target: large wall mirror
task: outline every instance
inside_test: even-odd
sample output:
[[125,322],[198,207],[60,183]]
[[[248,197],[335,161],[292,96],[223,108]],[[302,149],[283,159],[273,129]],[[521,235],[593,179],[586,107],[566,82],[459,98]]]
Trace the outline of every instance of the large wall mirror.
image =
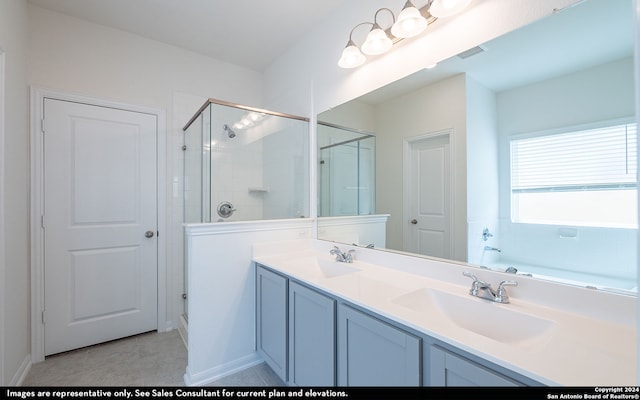
[[[341,139],[318,131],[319,155],[319,239],[462,262],[475,266],[637,295],[637,140],[634,92],[634,26],[632,0],[587,0],[498,38],[318,115],[319,125],[345,128],[359,134]],[[332,164],[341,166],[328,175],[322,163],[328,149],[334,149]],[[351,211],[333,212],[341,202],[337,188],[350,199]],[[339,153],[331,144],[345,142],[349,149]],[[353,198],[359,192],[362,197],[360,204]],[[364,153],[358,153],[356,144],[362,144]],[[361,177],[348,183],[346,177]]]

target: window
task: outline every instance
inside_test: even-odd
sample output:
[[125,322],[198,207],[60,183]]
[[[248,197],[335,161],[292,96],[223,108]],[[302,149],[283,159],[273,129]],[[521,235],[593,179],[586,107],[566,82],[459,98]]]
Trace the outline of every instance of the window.
[[566,225],[637,228],[637,137],[636,124],[630,123],[585,130],[511,140],[511,216],[513,222]]

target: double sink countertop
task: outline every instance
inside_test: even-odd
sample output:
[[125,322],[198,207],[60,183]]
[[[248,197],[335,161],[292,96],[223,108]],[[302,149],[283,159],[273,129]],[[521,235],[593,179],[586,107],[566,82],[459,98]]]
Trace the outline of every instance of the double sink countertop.
[[[389,319],[549,386],[637,386],[637,360],[636,305],[635,298],[549,282],[539,282],[526,277],[487,271],[460,264],[449,264],[435,260],[406,259],[416,265],[409,268],[389,267],[404,262],[403,256],[384,255],[374,250],[357,248],[353,263],[337,262],[328,249],[311,248],[278,254],[261,254],[254,249],[254,261],[299,281],[371,311]],[[507,287],[511,303],[501,304],[469,295],[472,280],[461,272],[469,272],[497,287],[500,280],[518,280],[518,287]],[[536,302],[536,295],[545,300]]]

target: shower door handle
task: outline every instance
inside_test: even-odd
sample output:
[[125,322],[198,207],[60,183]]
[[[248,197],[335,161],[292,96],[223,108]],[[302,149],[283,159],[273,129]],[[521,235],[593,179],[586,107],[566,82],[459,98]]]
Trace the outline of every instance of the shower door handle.
[[145,232],[145,237],[148,238],[152,238],[154,236],[154,232],[150,230],[149,230]]

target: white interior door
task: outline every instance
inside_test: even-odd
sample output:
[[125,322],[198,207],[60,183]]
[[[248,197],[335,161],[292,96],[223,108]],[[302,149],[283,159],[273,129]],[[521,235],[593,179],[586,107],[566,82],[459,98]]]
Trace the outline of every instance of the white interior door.
[[409,221],[406,220],[409,239],[407,245],[410,252],[442,258],[450,258],[453,253],[451,235],[452,229],[451,206],[451,168],[449,135],[440,135],[413,142],[410,145],[410,150],[409,209]]
[[156,162],[157,116],[148,114],[54,99],[44,99],[44,225],[45,315],[45,355],[52,354],[157,329],[157,166]]

